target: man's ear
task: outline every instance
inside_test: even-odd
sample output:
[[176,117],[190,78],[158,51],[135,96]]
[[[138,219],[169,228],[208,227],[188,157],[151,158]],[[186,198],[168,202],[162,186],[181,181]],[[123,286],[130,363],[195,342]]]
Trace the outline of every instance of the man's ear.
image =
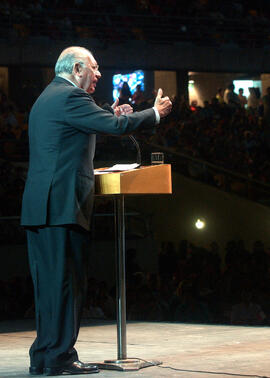
[[81,76],[82,67],[80,63],[78,63],[78,62],[74,64],[73,69],[74,75],[78,75]]

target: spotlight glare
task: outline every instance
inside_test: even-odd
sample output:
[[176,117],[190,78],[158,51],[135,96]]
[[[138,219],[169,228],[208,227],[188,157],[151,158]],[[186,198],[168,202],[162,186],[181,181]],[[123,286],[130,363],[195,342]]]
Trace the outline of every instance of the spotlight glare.
[[197,219],[195,223],[196,228],[200,230],[204,228],[205,226],[205,221],[201,220],[202,219]]

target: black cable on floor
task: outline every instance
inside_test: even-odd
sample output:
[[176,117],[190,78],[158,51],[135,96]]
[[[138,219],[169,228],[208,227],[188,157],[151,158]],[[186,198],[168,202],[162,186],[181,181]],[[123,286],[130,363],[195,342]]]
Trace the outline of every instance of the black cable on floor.
[[170,366],[166,366],[154,363],[155,362],[148,361],[141,358],[128,357],[130,358],[128,359],[133,359],[141,361],[146,363],[150,365],[165,369],[168,369],[181,372],[199,373],[206,374],[226,375],[231,376],[245,377],[258,378],[270,378],[269,376],[263,376],[254,374],[254,375],[243,374],[239,374],[223,372],[213,372],[209,371],[193,370],[184,369],[176,368]]

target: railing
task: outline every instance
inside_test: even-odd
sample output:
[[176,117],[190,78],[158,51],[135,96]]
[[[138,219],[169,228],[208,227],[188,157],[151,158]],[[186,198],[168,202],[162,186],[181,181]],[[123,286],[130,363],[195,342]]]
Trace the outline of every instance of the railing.
[[222,190],[238,195],[270,207],[270,185],[257,180],[252,179],[247,176],[234,172],[211,163],[198,159],[192,157],[157,144],[147,144],[144,148],[149,151],[162,151],[165,155],[165,162],[172,164],[172,169],[186,176],[199,181],[216,187]]
[[25,10],[20,13],[6,15],[0,14],[0,38],[9,39],[21,39],[26,40],[32,37],[48,37],[55,40],[90,38],[95,38],[103,43],[121,43],[128,40],[143,40],[160,44],[165,43],[184,42],[217,46],[226,43],[236,43],[241,46],[252,47],[265,45],[269,43],[268,34],[270,20],[263,18],[255,18],[229,19],[217,17],[177,17],[170,14],[159,16],[132,14],[128,14],[80,12],[72,9],[58,10],[44,10],[38,15],[31,15],[31,17],[25,17]]
[[[249,199],[270,207],[270,185],[261,181],[255,180],[242,174],[234,172],[215,164],[189,156],[185,154],[163,146],[151,143],[151,144],[140,141],[143,164],[150,164],[150,155],[152,151],[162,151],[165,155],[165,161],[172,164],[173,170],[193,179],[213,186],[220,189]],[[108,149],[106,153],[107,147],[106,142],[101,142],[104,148],[102,149],[97,148],[98,151],[103,151],[102,155],[97,153],[95,165],[99,166],[100,161],[104,166],[104,160],[108,164],[125,159],[136,162],[136,152],[128,138],[109,138]],[[1,158],[12,161],[17,165],[22,162],[27,165],[28,155],[28,141],[20,141],[15,139],[7,140],[9,150],[10,154],[3,154],[3,143],[0,144]],[[121,143],[126,147],[121,149]]]

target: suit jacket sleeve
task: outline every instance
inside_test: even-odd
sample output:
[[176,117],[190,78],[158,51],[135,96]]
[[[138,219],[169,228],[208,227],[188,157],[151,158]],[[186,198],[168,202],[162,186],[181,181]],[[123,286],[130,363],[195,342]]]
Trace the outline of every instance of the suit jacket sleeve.
[[93,99],[84,91],[78,88],[78,89],[72,91],[70,95],[67,97],[66,104],[66,122],[75,128],[87,133],[103,133],[117,135],[127,134],[142,126],[147,128],[155,126],[155,113],[153,109],[147,109],[140,112],[136,112],[125,116],[120,116],[118,117],[103,109],[96,105]]

